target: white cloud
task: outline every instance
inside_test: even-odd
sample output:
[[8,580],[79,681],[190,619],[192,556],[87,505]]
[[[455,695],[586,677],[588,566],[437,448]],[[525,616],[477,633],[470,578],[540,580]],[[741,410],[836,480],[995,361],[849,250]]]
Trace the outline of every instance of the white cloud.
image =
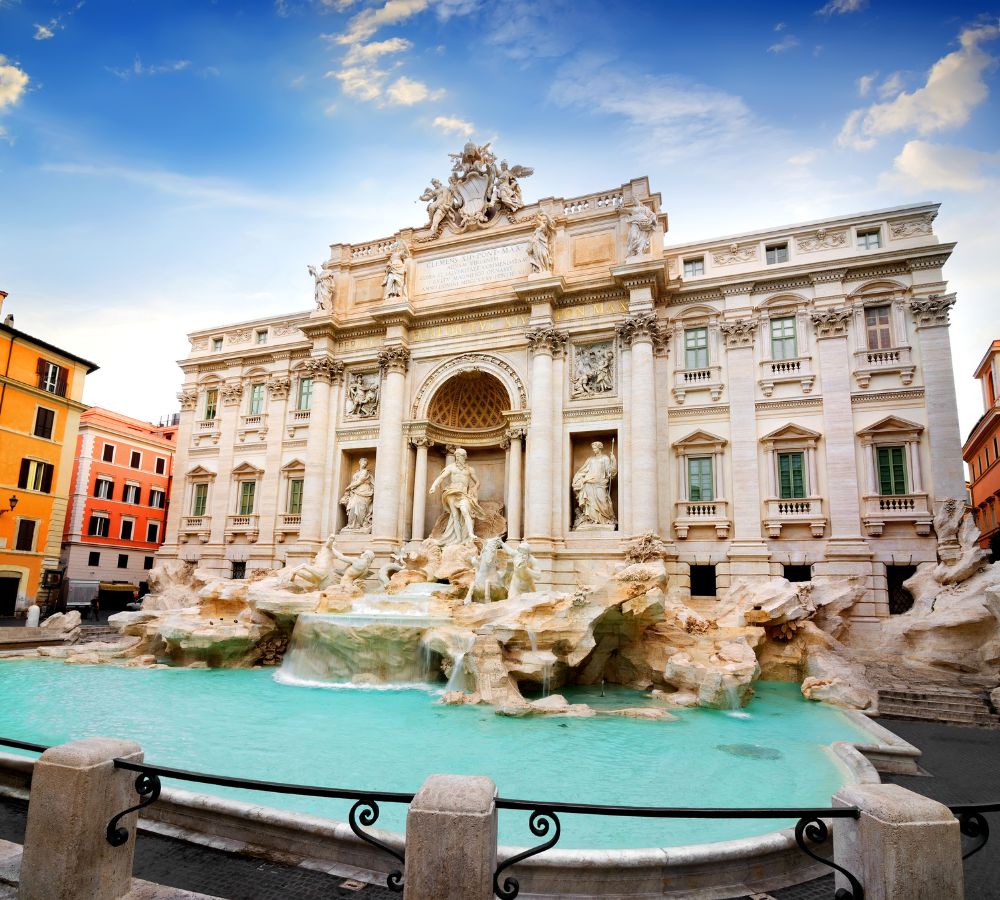
[[381,57],[387,55],[402,52],[408,49],[412,46],[411,42],[405,38],[395,37],[380,41],[351,45],[344,58],[345,66],[364,64],[370,64]]
[[362,66],[345,68],[339,71],[327,73],[327,77],[334,77],[340,81],[343,92],[347,95],[363,101],[375,101],[382,95],[382,85],[386,76],[384,71]]
[[475,131],[474,125],[470,122],[456,117],[438,116],[433,121],[433,127],[445,133],[456,133],[469,138]]
[[41,24],[35,23],[35,32],[33,36],[34,40],[38,41],[50,39],[54,37],[55,33],[51,27]]
[[17,64],[8,61],[6,56],[0,53],[0,112],[17,104],[21,98],[30,80],[28,75]]
[[867,0],[829,0],[823,7],[816,11],[817,15],[829,16],[835,14],[845,14],[859,11],[867,6]]
[[[923,135],[946,129],[958,128],[966,123],[973,109],[985,100],[989,92],[983,77],[985,72],[995,67],[997,60],[979,46],[1000,36],[1000,26],[993,24],[965,28],[960,35],[960,48],[937,61],[929,71],[925,85],[912,92],[901,92],[890,102],[876,104],[850,113],[838,138],[839,145],[859,149],[869,149],[875,146],[878,138],[894,132],[911,130]],[[885,86],[895,90],[891,75]]]
[[400,75],[386,90],[387,102],[392,105],[402,105],[407,106],[430,100],[437,100],[444,96],[445,92],[441,89],[432,91],[425,83]]
[[907,191],[922,190],[982,191],[1000,186],[1000,153],[989,153],[958,146],[932,143],[920,140],[913,140],[906,143],[894,161],[892,172],[883,175],[880,181],[880,187]]
[[426,9],[430,4],[430,0],[388,0],[381,6],[364,9],[350,19],[345,32],[336,37],[337,42],[343,45],[353,45],[367,40],[383,27],[401,22]]
[[297,89],[301,87],[305,84],[306,78],[305,74],[302,74],[292,79],[289,83],[290,87]]
[[868,96],[874,83],[878,76],[878,72],[877,71],[870,74],[863,75],[859,77],[857,83],[859,96],[863,97]]
[[802,151],[787,158],[786,162],[791,165],[796,166],[807,166],[813,163],[820,157],[821,153],[818,149],[813,148]]
[[798,38],[793,35],[789,34],[780,41],[773,44],[768,47],[768,52],[777,54],[784,52],[798,46],[800,42]]
[[888,100],[895,97],[902,92],[905,86],[902,73],[897,71],[887,77],[878,88],[878,93],[881,100]]
[[[184,59],[160,64],[147,65],[141,62],[141,58],[137,55],[131,67],[127,69],[119,69],[111,67],[106,67],[107,71],[124,80],[134,77],[147,77],[184,71],[191,66],[191,60]],[[211,74],[206,69],[204,74]]]
[[15,143],[13,138],[10,136],[5,127],[0,126],[0,141],[12,146]]
[[787,24],[784,22],[779,22],[775,24],[773,31],[780,32],[786,28]]

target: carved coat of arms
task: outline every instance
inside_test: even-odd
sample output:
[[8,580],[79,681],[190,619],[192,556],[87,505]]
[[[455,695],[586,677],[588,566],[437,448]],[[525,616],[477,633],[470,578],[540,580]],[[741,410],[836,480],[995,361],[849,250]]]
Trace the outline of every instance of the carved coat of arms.
[[480,146],[469,140],[460,153],[448,154],[454,162],[446,184],[435,178],[419,198],[427,203],[429,235],[417,240],[426,241],[436,238],[446,226],[458,233],[487,226],[504,215],[511,220],[514,214],[524,206],[519,179],[533,175],[533,168],[519,165],[509,166],[507,160],[498,162],[488,143]]

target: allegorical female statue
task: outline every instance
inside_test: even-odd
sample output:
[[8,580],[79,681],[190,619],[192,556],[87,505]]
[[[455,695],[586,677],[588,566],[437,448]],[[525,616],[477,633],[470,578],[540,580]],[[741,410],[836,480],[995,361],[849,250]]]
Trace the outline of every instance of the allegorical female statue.
[[543,213],[539,213],[536,219],[536,227],[529,242],[527,251],[531,272],[551,272],[550,240],[554,230],[554,224],[551,218]]
[[625,210],[625,220],[628,227],[626,256],[630,257],[648,253],[650,249],[650,237],[656,226],[656,214],[636,199],[633,205]]
[[448,522],[442,537],[443,544],[456,544],[466,542],[474,536],[474,520],[484,518],[485,513],[478,501],[479,480],[472,466],[467,463],[467,452],[462,448],[458,448],[455,452],[454,462],[446,466],[430,487],[429,493],[434,494],[441,483],[447,480],[447,484],[442,492],[442,502],[448,515]]
[[340,501],[345,507],[347,515],[347,524],[342,530],[348,532],[368,533],[371,529],[372,519],[372,503],[374,492],[374,483],[372,474],[368,468],[367,458],[360,458],[358,467],[345,491]]
[[397,299],[408,300],[408,293],[406,283],[406,260],[409,256],[409,249],[403,240],[397,240],[391,246],[389,259],[387,263],[383,283],[383,296],[384,300]]
[[617,463],[613,449],[610,455],[603,453],[603,443],[596,441],[591,444],[593,454],[579,469],[573,477],[572,486],[575,493],[577,506],[573,529],[594,525],[616,525],[616,517],[610,493],[611,482],[617,475]]

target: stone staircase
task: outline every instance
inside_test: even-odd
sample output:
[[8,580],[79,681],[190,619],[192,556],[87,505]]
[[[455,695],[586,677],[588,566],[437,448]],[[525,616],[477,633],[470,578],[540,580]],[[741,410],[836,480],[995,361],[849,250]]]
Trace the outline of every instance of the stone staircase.
[[932,686],[910,689],[879,689],[879,717],[918,721],[931,721],[952,724],[1000,727],[1000,715],[992,711],[989,705],[986,692],[982,690],[945,688]]
[[97,641],[112,642],[118,640],[121,636],[115,628],[105,625],[98,625],[90,626],[82,625],[80,632],[80,642]]

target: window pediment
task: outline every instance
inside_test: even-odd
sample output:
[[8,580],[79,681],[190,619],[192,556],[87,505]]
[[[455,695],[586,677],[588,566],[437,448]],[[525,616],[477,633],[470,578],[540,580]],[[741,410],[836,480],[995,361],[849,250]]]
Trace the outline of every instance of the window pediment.
[[726,439],[700,429],[673,443],[673,447],[676,451],[686,454],[701,452],[709,453],[720,452],[727,443]]
[[884,438],[891,439],[905,439],[916,440],[924,429],[923,425],[894,416],[888,416],[869,426],[859,431],[858,435],[869,440]]
[[264,475],[264,470],[259,468],[248,462],[244,462],[231,471],[234,476],[251,477],[255,478]]
[[761,438],[761,443],[768,445],[780,445],[801,447],[806,446],[814,446],[822,436],[819,432],[794,423],[788,423]]
[[304,462],[298,459],[294,459],[283,466],[280,471],[286,474],[304,473],[305,467]]
[[214,479],[218,474],[200,465],[198,465],[188,471],[186,477],[189,479]]

